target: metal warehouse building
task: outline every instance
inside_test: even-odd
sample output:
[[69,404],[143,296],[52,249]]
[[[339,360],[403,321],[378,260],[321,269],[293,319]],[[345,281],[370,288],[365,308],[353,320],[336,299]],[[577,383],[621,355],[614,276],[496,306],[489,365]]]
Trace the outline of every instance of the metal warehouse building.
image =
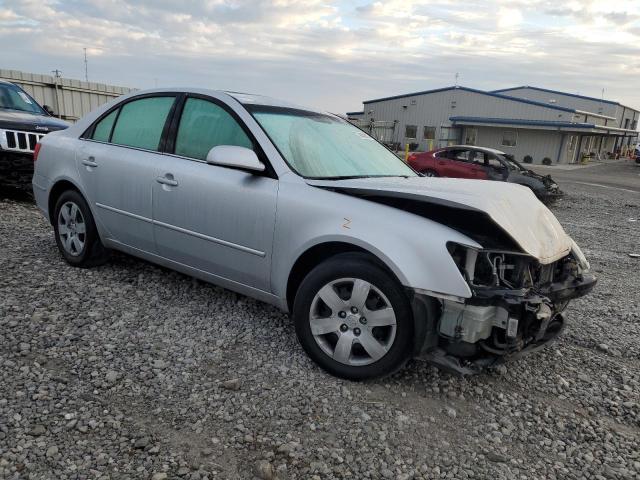
[[112,99],[132,91],[130,88],[83,81],[47,75],[43,75],[11,70],[0,69],[0,80],[5,80],[17,84],[36,100],[41,105],[48,105],[53,111],[55,116],[74,123],[83,116],[96,108]]
[[535,163],[575,163],[585,154],[599,155],[625,149],[637,142],[639,111],[612,101],[539,88],[526,86],[493,91],[486,91],[456,86],[365,101],[363,111],[346,113],[352,121],[384,142],[402,148],[409,143],[412,150],[426,150],[456,144],[466,144],[495,148],[513,155],[518,161],[529,160]]

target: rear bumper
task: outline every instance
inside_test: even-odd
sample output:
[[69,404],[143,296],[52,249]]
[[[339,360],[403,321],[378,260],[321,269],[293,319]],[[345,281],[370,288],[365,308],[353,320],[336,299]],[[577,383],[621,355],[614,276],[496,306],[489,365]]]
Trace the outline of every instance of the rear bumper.
[[46,219],[50,220],[48,209],[48,203],[49,191],[51,186],[51,182],[45,177],[34,173],[32,181],[32,186],[34,198],[36,205]]

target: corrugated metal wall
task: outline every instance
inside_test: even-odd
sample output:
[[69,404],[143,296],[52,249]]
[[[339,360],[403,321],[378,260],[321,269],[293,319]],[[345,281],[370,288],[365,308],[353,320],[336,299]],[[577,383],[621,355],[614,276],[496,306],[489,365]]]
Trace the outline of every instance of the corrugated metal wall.
[[[436,127],[436,139],[432,147],[446,146],[451,135],[449,118],[453,116],[471,116],[516,119],[533,119],[555,121],[583,121],[583,117],[575,119],[573,113],[565,111],[468,91],[460,89],[449,90],[364,104],[365,120],[373,118],[377,121],[398,121],[397,136],[394,141],[401,143],[418,143],[420,151],[428,148],[430,142],[423,138],[424,126]],[[406,125],[417,125],[417,140],[405,138]]]
[[[556,101],[553,104],[614,117],[617,119],[617,124],[610,121],[606,124],[617,126],[624,128],[626,119],[629,119],[629,127],[633,122],[633,120],[638,118],[640,111],[612,103],[600,101],[596,99],[589,99],[576,97],[559,93],[542,91],[531,88],[517,88],[519,89],[509,90],[501,93],[505,95],[509,95],[551,104],[551,101]],[[589,122],[593,122],[595,118],[589,117]],[[602,120],[596,124],[604,124]]]
[[548,92],[530,88],[520,88],[501,92],[501,94],[513,96],[551,104],[595,113],[610,116],[615,116],[617,105],[611,103],[598,101],[598,100],[585,99],[553,92]]
[[[555,131],[490,127],[479,126],[470,128],[477,128],[477,145],[496,149],[514,155],[515,159],[522,162],[526,155],[530,155],[535,163],[540,164],[545,157],[550,158],[556,164],[560,148],[563,133]],[[502,145],[503,135],[503,131],[513,131],[517,132],[516,146],[512,147]]]
[[74,122],[97,107],[117,97],[130,92],[134,89],[91,82],[86,82],[78,80],[30,73],[13,70],[0,69],[0,79],[9,81],[17,84],[32,96],[38,103],[51,107],[57,117]]

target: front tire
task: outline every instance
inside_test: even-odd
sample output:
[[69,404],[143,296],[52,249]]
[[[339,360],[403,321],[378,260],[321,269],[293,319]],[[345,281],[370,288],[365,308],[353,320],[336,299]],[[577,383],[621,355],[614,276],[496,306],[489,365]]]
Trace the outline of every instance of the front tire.
[[68,190],[61,194],[56,203],[53,224],[57,246],[65,260],[71,265],[82,268],[87,268],[105,263],[107,257],[107,253],[100,240],[91,211],[83,197],[77,191]]
[[348,253],[338,255],[320,264],[309,273],[300,285],[294,301],[293,314],[297,337],[307,354],[324,370],[336,376],[352,380],[362,380],[380,377],[393,373],[400,369],[411,356],[413,344],[413,319],[410,304],[401,284],[381,267],[369,255]]

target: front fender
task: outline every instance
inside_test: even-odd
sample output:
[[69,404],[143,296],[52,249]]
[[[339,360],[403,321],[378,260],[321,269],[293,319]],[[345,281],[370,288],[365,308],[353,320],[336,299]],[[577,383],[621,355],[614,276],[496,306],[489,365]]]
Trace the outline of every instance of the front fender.
[[281,182],[279,193],[274,245],[271,282],[273,294],[285,299],[288,278],[292,268],[298,258],[312,247],[329,242],[340,242],[354,245],[373,254],[391,270],[405,287],[459,297],[467,298],[472,295],[469,287],[459,271],[447,249],[447,242],[455,242],[480,248],[478,243],[451,228],[419,216],[395,208],[305,184]]

